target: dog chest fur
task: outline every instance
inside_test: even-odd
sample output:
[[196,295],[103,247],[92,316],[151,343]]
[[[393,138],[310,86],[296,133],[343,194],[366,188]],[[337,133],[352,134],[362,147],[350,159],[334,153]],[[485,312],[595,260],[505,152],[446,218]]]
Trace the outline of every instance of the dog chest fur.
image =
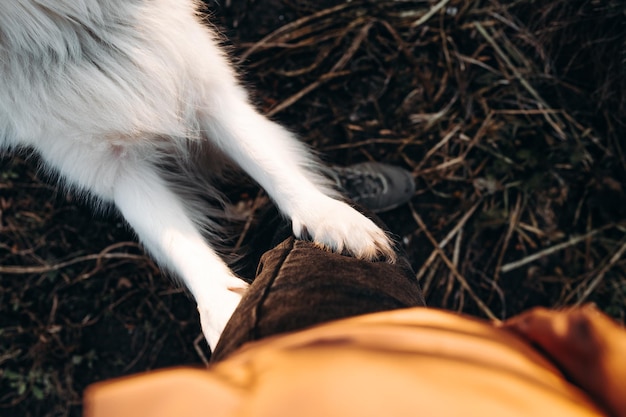
[[[126,146],[147,137],[160,136],[199,137],[199,127],[195,118],[197,105],[207,105],[204,89],[210,87],[213,80],[232,79],[234,76],[209,31],[198,25],[193,2],[170,0],[127,0],[123,1],[65,0],[36,1],[30,0],[13,0],[2,5],[0,13],[0,58],[3,76],[0,80],[0,111],[4,114],[2,138],[10,144],[25,143],[36,148],[46,145],[37,140],[43,136],[61,138],[67,136],[84,141],[94,140],[93,147],[101,146],[103,141],[119,146]],[[203,54],[193,53],[202,44]]]

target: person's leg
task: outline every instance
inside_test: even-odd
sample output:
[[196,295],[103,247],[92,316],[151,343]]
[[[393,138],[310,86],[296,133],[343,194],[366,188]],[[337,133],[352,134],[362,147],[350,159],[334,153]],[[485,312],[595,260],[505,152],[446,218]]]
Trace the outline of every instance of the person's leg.
[[[300,330],[317,324],[358,315],[388,310],[425,305],[419,285],[406,258],[398,252],[398,260],[394,265],[386,262],[368,262],[322,250],[313,243],[289,237],[281,243],[261,256],[255,279],[225,329],[211,359],[214,362],[223,359],[245,343],[282,333]],[[276,235],[284,237],[291,230],[285,223],[280,227],[278,218],[268,214],[270,221],[264,224],[271,229],[279,230]]]

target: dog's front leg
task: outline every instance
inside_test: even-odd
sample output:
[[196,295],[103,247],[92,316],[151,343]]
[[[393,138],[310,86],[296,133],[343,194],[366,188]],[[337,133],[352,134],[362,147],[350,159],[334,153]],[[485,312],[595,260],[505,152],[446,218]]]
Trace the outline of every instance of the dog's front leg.
[[119,173],[113,189],[114,202],[124,217],[135,231],[144,245],[160,264],[174,271],[183,281],[195,298],[200,315],[203,332],[211,348],[214,349],[223,329],[237,306],[247,285],[234,274],[217,254],[209,247],[192,221],[189,213],[179,196],[171,191],[154,168],[137,161],[127,164]]
[[284,128],[259,114],[248,101],[245,92],[235,83],[221,82],[210,90],[211,96],[207,98],[207,105],[201,111],[203,126],[207,131],[207,135],[262,186],[276,203],[280,210],[292,220],[294,233],[299,237],[309,234],[318,245],[339,252],[345,250],[359,258],[371,260],[383,255],[392,262],[396,257],[389,239],[385,233],[370,220],[340,200],[338,194],[318,172],[318,163],[309,150]]

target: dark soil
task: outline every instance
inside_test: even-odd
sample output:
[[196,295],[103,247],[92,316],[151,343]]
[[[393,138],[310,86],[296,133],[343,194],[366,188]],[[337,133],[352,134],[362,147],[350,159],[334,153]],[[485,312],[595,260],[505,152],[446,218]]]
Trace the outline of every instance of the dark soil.
[[[592,302],[623,323],[626,312],[626,215],[624,138],[626,133],[626,5],[617,0],[508,1],[414,0],[386,1],[233,0],[207,4],[214,24],[221,27],[246,83],[253,86],[259,108],[295,131],[330,163],[344,165],[369,159],[397,164],[412,171],[419,187],[411,202],[382,216],[407,251],[430,305],[479,316],[505,318],[536,305],[555,307]],[[194,305],[189,297],[147,257],[116,213],[94,213],[80,196],[56,186],[56,181],[38,173],[38,159],[21,155],[0,158],[0,416],[78,416],[81,412],[81,393],[88,383],[172,365],[202,364],[210,354],[202,338]],[[246,183],[224,191],[246,207],[253,206],[258,190]]]

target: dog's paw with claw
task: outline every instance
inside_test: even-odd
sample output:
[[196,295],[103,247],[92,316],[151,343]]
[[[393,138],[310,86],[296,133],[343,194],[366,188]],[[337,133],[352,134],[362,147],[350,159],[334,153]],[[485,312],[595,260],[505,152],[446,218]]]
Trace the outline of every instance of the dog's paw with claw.
[[384,257],[390,264],[396,261],[396,255],[391,240],[383,230],[372,221],[345,203],[328,197],[324,196],[317,201],[312,201],[308,206],[292,217],[293,231],[296,237],[301,238],[310,237],[317,245],[331,251],[339,253],[345,251],[357,258],[370,261]]
[[211,293],[201,299],[197,299],[198,310],[200,317],[202,330],[211,350],[214,351],[216,346],[225,327],[240,302],[243,295],[248,288],[248,284],[241,280],[233,277],[231,285],[213,289]]

